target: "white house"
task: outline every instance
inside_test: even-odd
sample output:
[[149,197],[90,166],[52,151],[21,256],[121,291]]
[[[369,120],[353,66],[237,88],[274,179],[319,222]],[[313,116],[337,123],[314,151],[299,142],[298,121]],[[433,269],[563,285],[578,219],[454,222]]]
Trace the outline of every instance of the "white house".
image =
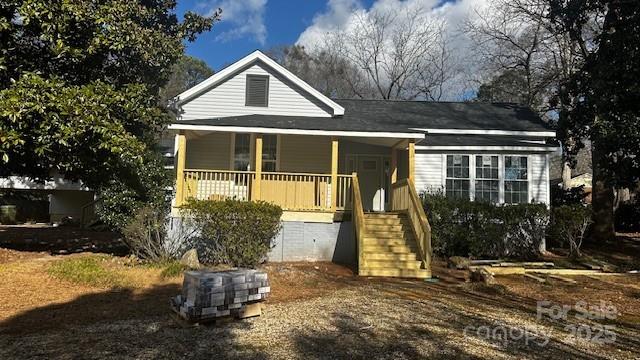
[[549,202],[549,155],[558,149],[552,140],[556,134],[529,108],[512,104],[369,100],[335,100],[326,97],[261,52],[255,51],[178,96],[175,101],[180,115],[169,128],[175,135],[175,165],[177,180],[172,214],[179,220],[181,206],[187,198],[218,200],[230,198],[274,202],[283,208],[283,229],[270,256],[272,260],[312,260],[357,261],[359,274],[422,277],[430,276],[430,229],[418,198],[421,191],[442,191],[448,195],[499,203]]

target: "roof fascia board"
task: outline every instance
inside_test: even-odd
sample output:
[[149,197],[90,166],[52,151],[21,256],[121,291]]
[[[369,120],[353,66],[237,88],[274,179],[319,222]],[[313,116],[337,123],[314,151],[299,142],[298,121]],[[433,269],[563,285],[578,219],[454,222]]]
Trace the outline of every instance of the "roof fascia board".
[[224,80],[241,69],[259,59],[274,70],[278,72],[293,83],[316,98],[329,107],[333,109],[333,116],[339,116],[344,115],[345,109],[341,106],[309,85],[282,66],[258,50],[248,55],[205,80],[175,97],[177,104],[181,104],[191,99],[212,86]]
[[324,136],[366,137],[379,138],[395,138],[418,139],[424,139],[425,135],[421,133],[384,132],[350,131],[315,130],[295,129],[272,128],[254,127],[230,126],[196,125],[184,124],[171,124],[167,129],[174,130],[214,131],[221,132],[252,133],[275,134],[307,135]]
[[441,129],[419,128],[411,128],[414,130],[424,131],[430,134],[439,134],[462,135],[495,135],[518,136],[541,137],[555,137],[557,132],[553,131],[524,131],[502,130],[483,130],[461,129]]
[[425,150],[448,151],[516,151],[543,152],[555,152],[559,150],[559,147],[551,147],[529,146],[437,146],[417,145],[415,150]]

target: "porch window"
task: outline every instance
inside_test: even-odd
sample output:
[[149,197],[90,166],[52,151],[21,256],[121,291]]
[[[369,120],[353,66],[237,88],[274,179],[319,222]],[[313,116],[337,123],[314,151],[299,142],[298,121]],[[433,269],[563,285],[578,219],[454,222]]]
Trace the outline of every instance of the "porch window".
[[269,172],[273,172],[277,171],[277,142],[278,138],[277,135],[263,135],[263,141],[262,164],[262,171]]
[[234,151],[234,162],[233,166],[235,171],[245,171],[249,170],[250,162],[251,134],[235,134]]
[[528,203],[528,164],[526,156],[504,156],[504,175],[505,179],[504,184],[504,191],[505,203]]
[[445,188],[447,197],[469,199],[470,194],[469,155],[447,155],[446,184]]
[[499,177],[498,156],[482,155],[480,156],[476,156],[476,162],[475,167],[476,171],[475,182],[475,200],[494,203],[499,203]]

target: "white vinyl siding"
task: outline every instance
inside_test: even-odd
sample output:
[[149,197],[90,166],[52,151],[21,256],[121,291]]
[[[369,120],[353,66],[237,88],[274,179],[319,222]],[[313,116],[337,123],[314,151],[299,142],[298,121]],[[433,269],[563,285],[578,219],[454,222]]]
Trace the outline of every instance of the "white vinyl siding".
[[[257,63],[234,75],[225,81],[201,94],[181,106],[183,112],[178,120],[189,120],[257,114],[293,116],[331,117],[331,111],[328,107],[260,63]],[[269,76],[269,98],[267,107],[246,106],[246,93],[247,75],[256,75]]]
[[227,170],[230,166],[230,140],[232,134],[226,133],[212,133],[197,137],[187,137],[186,144],[186,169],[218,169]]
[[529,199],[532,199],[536,202],[550,203],[549,182],[549,166],[548,157],[544,154],[537,154],[533,155],[529,155]]
[[321,173],[326,174],[331,172],[331,138],[327,137],[315,136],[285,135],[281,135],[280,152],[279,150],[280,160],[280,171],[285,172],[294,172]]
[[443,166],[442,155],[439,153],[416,153],[415,158],[415,178],[416,176],[415,184],[417,192],[430,191],[428,192],[442,191],[444,186],[442,177],[443,171]]
[[[550,204],[549,193],[549,165],[546,153],[523,153],[517,154],[506,152],[499,153],[473,152],[458,153],[464,155],[470,155],[472,160],[470,166],[473,177],[476,178],[475,155],[497,155],[499,159],[500,188],[503,188],[504,173],[503,175],[504,159],[504,155],[527,156],[529,170],[528,174],[529,188],[529,201],[540,202]],[[424,191],[431,192],[444,191],[446,178],[446,157],[444,152],[428,151],[421,151],[416,153],[415,173],[416,181],[416,189],[419,193]],[[472,183],[472,191],[475,191],[475,183]],[[500,202],[504,203],[504,197],[501,195]],[[445,154],[452,154],[450,151]]]

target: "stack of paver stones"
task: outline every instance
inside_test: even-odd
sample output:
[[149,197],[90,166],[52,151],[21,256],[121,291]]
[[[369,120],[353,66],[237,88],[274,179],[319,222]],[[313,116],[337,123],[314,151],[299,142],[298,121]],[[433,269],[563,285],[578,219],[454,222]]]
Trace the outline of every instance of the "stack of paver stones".
[[230,315],[236,315],[242,312],[246,307],[266,299],[270,289],[267,273],[255,270],[245,269],[224,271],[185,271],[182,294],[172,299],[172,307],[185,319],[191,321],[202,321]]

